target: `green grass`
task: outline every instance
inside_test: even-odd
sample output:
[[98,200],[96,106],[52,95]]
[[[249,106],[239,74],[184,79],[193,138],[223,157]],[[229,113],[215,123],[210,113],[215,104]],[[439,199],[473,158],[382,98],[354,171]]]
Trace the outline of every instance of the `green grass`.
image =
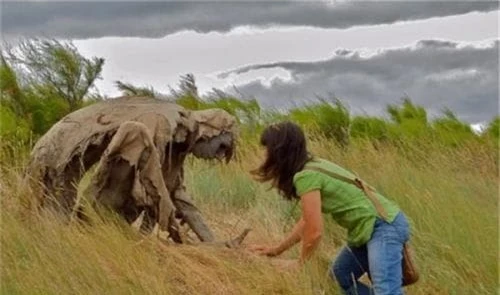
[[[160,240],[155,236],[143,237],[116,218],[95,221],[93,227],[74,223],[67,224],[50,215],[43,215],[32,210],[30,200],[35,198],[24,185],[18,158],[11,167],[3,163],[0,183],[1,195],[1,294],[340,294],[326,274],[328,264],[342,245],[346,233],[325,216],[326,226],[321,248],[315,259],[301,272],[281,272],[273,266],[272,260],[252,255],[243,249],[229,250],[206,246],[174,245]],[[498,149],[481,144],[452,148],[429,145],[409,147],[403,150],[390,145],[373,147],[370,143],[354,142],[348,151],[340,150],[331,142],[322,137],[309,143],[314,154],[329,159],[354,171],[400,205],[410,219],[412,227],[412,240],[422,275],[421,280],[417,285],[407,288],[408,294],[494,294],[498,287]],[[287,203],[265,184],[258,184],[251,179],[249,171],[259,163],[260,159],[252,145],[239,149],[237,162],[223,166],[192,159],[187,162],[186,180],[189,191],[219,239],[228,239],[247,227],[253,228],[245,244],[278,242],[292,225],[299,212],[293,203]],[[297,258],[298,248],[284,254],[284,258]]]

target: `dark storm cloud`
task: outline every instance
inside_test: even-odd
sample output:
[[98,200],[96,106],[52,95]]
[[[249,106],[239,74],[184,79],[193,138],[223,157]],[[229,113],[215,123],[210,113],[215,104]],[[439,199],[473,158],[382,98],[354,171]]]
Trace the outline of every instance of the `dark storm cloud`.
[[290,72],[291,80],[274,79],[269,85],[265,85],[259,80],[237,86],[240,92],[257,98],[266,105],[277,106],[292,105],[318,95],[333,94],[347,103],[353,111],[379,115],[383,113],[388,103],[399,103],[401,98],[407,94],[413,101],[427,108],[432,115],[438,114],[446,107],[452,109],[463,119],[472,123],[487,120],[498,113],[498,39],[483,46],[462,45],[450,41],[430,40],[422,40],[413,46],[385,50],[370,56],[364,56],[355,51],[337,50],[331,59],[313,62],[278,62],[244,67],[218,75],[222,78],[255,70],[280,68]]
[[408,2],[401,1],[377,2],[340,2],[331,4],[316,2],[210,2],[200,2],[196,3],[182,2],[80,2],[73,1],[56,2],[1,2],[1,21],[3,38],[16,38],[20,36],[39,36],[65,38],[88,38],[108,36],[126,36],[159,37],[183,30],[193,30],[201,32],[219,31],[223,32],[240,25],[251,25],[266,27],[274,25],[307,26],[326,28],[345,28],[362,25],[390,24],[395,22],[463,14],[475,11],[487,12],[498,9],[498,1],[480,2],[465,1],[459,2],[414,1]]

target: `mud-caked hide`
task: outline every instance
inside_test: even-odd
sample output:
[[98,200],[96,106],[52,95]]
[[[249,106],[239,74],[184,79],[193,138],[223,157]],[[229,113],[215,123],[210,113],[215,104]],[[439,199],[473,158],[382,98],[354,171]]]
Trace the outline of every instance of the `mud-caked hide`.
[[[170,175],[164,171],[173,170],[173,173],[182,173],[182,169],[172,169],[168,167],[169,159],[176,156],[171,154],[173,144],[182,143],[187,150],[198,142],[224,134],[231,136],[221,137],[220,141],[230,147],[225,152],[231,156],[237,131],[235,118],[221,110],[189,111],[178,105],[161,100],[142,97],[127,97],[108,100],[91,105],[69,114],[51,128],[37,143],[32,152],[28,170],[28,174],[39,197],[41,206],[48,207],[67,214],[74,210],[78,183],[85,172],[98,162],[97,174],[102,173],[117,175],[114,179],[104,176],[94,177],[94,190],[108,190],[107,195],[119,195],[102,201],[116,207],[123,205],[115,202],[132,202],[139,208],[151,209],[162,227],[166,227],[175,209],[166,186],[167,178],[183,179],[177,175]],[[177,164],[182,166],[185,155],[181,159]],[[123,173],[122,182],[119,174]]]

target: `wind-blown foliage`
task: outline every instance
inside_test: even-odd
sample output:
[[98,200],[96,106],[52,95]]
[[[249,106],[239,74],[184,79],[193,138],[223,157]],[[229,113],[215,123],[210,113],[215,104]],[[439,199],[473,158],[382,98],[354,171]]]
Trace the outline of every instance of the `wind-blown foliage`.
[[[442,116],[429,120],[426,110],[421,106],[417,105],[408,97],[404,97],[400,104],[389,104],[386,109],[389,120],[384,118],[358,115],[353,117],[342,101],[336,98],[331,99],[319,98],[305,105],[297,106],[288,110],[263,109],[255,98],[250,99],[236,96],[215,88],[206,95],[200,96],[196,84],[196,80],[192,74],[181,76],[177,89],[172,89],[169,99],[189,109],[198,110],[212,108],[220,108],[236,116],[245,135],[250,138],[255,138],[262,129],[269,123],[282,120],[291,120],[296,122],[312,134],[317,134],[331,139],[344,148],[348,147],[352,139],[361,138],[365,140],[389,142],[402,146],[409,142],[421,142],[430,141],[448,146],[456,146],[481,138],[475,134],[469,124],[462,121],[449,109],[444,110]],[[157,97],[166,97],[150,87],[146,88],[120,82],[117,86],[123,91],[124,95],[143,95]],[[498,125],[494,119],[482,137],[493,138],[498,135]]]
[[424,108],[420,106],[414,105],[409,97],[405,97],[401,106],[393,105],[388,105],[387,110],[391,118],[394,122],[398,124],[402,124],[406,121],[412,121],[417,122],[423,125],[427,125],[427,114]]
[[261,108],[256,99],[246,99],[242,97],[237,97],[227,93],[219,89],[213,88],[212,91],[203,97],[199,96],[194,76],[192,74],[188,74],[181,77],[178,85],[178,89],[171,89],[171,100],[180,105],[188,109],[199,110],[214,108],[220,108],[235,116],[246,134],[249,131],[255,132],[263,122],[261,118],[262,116]]
[[500,137],[500,116],[496,116],[489,124],[485,132],[488,136],[490,136],[495,139],[497,143]]
[[[2,50],[0,69],[0,83],[2,115],[1,121],[3,128],[2,139],[17,134],[17,140],[27,141],[33,135],[38,136],[43,134],[56,122],[70,112],[88,104],[102,99],[101,95],[96,91],[94,83],[100,76],[105,59],[94,57],[89,59],[81,55],[72,43],[54,40],[28,39],[13,47],[9,46]],[[13,113],[16,117],[16,132],[7,131]]]
[[182,97],[188,97],[199,98],[198,89],[196,85],[196,81],[194,75],[192,74],[187,74],[180,77],[180,81],[178,85],[179,90],[171,89],[171,93],[173,97],[181,98]]
[[[451,146],[457,146],[475,139],[484,138],[498,140],[499,121],[498,117],[492,120],[480,137],[474,133],[469,125],[461,120],[450,110],[444,110],[443,115],[430,122],[426,111],[423,107],[413,103],[409,97],[404,97],[401,104],[387,105],[388,121],[383,118],[364,116],[352,116],[343,103],[338,98],[328,99],[321,98],[308,104],[285,110],[262,109],[257,100],[231,94],[215,88],[207,95],[200,95],[194,74],[181,75],[177,89],[170,89],[170,95],[162,94],[150,86],[138,86],[122,81],[115,81],[116,86],[124,96],[149,96],[169,99],[189,109],[221,108],[236,116],[247,135],[257,134],[269,122],[287,119],[295,121],[314,134],[320,134],[344,147],[348,147],[352,139],[361,138],[368,140],[391,142],[398,144],[413,141],[429,140]],[[36,135],[43,134],[49,127],[66,114],[80,107],[103,99],[93,85],[100,76],[104,63],[104,59],[96,57],[89,58],[82,56],[71,42],[62,42],[55,40],[29,39],[22,42],[17,46],[2,50],[0,72],[1,107],[6,121],[12,121],[13,116],[21,123],[15,128],[28,129],[21,132],[2,132],[25,136],[31,132]],[[13,126],[6,122],[3,126]]]
[[8,63],[2,54],[0,57],[0,88],[2,100],[1,100],[3,105],[7,105],[16,114],[20,116],[22,115],[25,108],[24,96],[18,81],[16,73]]
[[27,97],[30,93],[23,91],[18,82],[17,75],[2,54],[1,58],[0,71],[0,94],[1,98],[0,103],[0,139],[15,140],[23,142],[27,141],[30,135],[30,122],[23,117],[29,108]]
[[361,138],[374,140],[381,141],[388,140],[390,135],[389,132],[389,123],[385,120],[381,118],[365,116],[357,116],[352,119],[350,127],[350,134],[352,138]]
[[10,48],[6,51],[8,59],[18,70],[27,83],[38,85],[43,85],[43,87],[34,89],[44,96],[48,94],[52,95],[56,95],[65,100],[68,104],[70,111],[78,109],[93,87],[96,80],[100,78],[105,59],[96,57],[88,58],[82,56],[71,42],[62,43],[56,40],[34,39],[28,39],[19,43],[16,47]]
[[475,136],[470,125],[460,121],[456,115],[449,109],[445,109],[443,112],[444,116],[435,120],[432,124],[437,139],[441,140],[443,144],[450,145],[457,145],[461,143],[471,139]]
[[120,81],[115,81],[115,86],[121,91],[123,96],[141,96],[154,97],[156,98],[161,96],[161,94],[155,91],[153,87],[149,86],[141,86],[143,87],[133,85],[133,84]]
[[332,103],[323,98],[319,98],[319,102],[304,106],[299,108],[295,108],[290,111],[290,118],[309,129],[315,129],[325,136],[325,137],[334,139],[337,143],[346,148],[349,142],[350,115],[348,110],[339,99],[335,98]]

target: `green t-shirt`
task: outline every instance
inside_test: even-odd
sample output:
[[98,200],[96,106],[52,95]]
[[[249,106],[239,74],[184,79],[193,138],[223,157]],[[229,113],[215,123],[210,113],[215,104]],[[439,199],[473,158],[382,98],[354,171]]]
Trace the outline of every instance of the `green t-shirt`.
[[[373,204],[363,191],[352,184],[331,177],[319,171],[307,170],[308,167],[315,166],[354,179],[356,176],[343,168],[333,163],[323,159],[316,158],[307,163],[304,169],[294,175],[293,182],[298,196],[300,196],[311,191],[319,190],[321,194],[321,209],[323,213],[331,215],[336,222],[341,226],[347,229],[348,233],[348,244],[354,246],[360,246],[366,243],[370,240],[373,230],[375,221],[378,214]],[[377,192],[376,196],[387,213],[388,217],[388,222],[392,222],[400,210],[395,203],[387,199]]]

